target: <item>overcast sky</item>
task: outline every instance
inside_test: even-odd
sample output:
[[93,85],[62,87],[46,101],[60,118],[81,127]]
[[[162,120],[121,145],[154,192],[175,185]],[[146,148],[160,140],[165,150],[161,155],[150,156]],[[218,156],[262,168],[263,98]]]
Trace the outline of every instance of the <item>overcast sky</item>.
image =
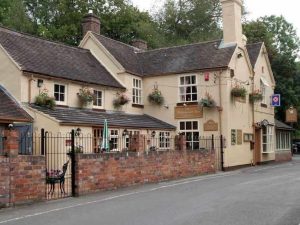
[[[249,13],[248,19],[254,19],[262,16],[275,14],[276,15],[282,15],[286,18],[288,22],[292,23],[297,30],[299,36],[300,34],[300,15],[299,8],[297,5],[298,0],[245,0],[247,10],[250,14]],[[137,6],[143,10],[150,10],[154,8],[154,10],[157,6],[161,5],[164,0],[132,0],[133,4]]]

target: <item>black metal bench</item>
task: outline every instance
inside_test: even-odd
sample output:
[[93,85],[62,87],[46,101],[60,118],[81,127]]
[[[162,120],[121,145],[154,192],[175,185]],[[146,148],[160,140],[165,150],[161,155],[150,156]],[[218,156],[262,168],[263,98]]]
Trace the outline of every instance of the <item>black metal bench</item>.
[[48,194],[53,194],[55,190],[55,184],[57,183],[61,184],[60,185],[61,194],[62,193],[66,194],[64,186],[65,182],[65,175],[68,167],[69,161],[68,161],[63,165],[62,169],[62,173],[53,175],[48,172],[46,174],[46,183],[49,184],[50,184],[50,192],[49,190]]

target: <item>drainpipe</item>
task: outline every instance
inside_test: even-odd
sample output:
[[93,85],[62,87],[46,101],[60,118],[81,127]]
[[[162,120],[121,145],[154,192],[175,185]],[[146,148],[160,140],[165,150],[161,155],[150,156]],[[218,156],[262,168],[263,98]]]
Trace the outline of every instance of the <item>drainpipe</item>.
[[[224,135],[223,137],[222,130],[223,129],[222,122],[222,110],[223,112],[222,98],[221,89],[222,91],[221,85],[222,87],[221,83],[222,69],[219,73],[219,98],[220,104],[219,108],[220,107],[218,111],[219,111],[219,125],[220,123],[219,127],[220,131],[219,130],[220,136],[220,138],[223,139]],[[221,152],[220,153],[221,155],[220,156],[222,160],[221,161],[221,168],[223,172],[224,170],[224,148],[220,149]],[[223,140],[220,141],[223,143]]]
[[[256,133],[255,120],[255,104],[253,100],[252,105],[252,116],[253,122],[252,120],[253,134],[253,138],[254,144],[252,152],[253,150],[253,158],[252,163],[254,167],[256,164],[256,145],[255,140],[256,142],[256,135],[255,137]],[[252,85],[251,90],[253,94],[254,92],[254,84],[255,76],[255,72],[253,71]]]

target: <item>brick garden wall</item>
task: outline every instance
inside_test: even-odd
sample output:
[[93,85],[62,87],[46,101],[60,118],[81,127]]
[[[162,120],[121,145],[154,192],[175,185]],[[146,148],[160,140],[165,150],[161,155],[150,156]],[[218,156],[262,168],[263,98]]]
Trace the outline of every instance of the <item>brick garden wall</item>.
[[4,207],[14,205],[29,203],[37,201],[45,200],[45,156],[26,156],[18,155],[18,142],[17,138],[18,136],[15,131],[5,131],[4,135],[6,139],[4,142],[4,148],[5,156],[0,156],[0,207]]
[[122,187],[126,187],[140,184],[160,182],[166,180],[170,180],[215,172],[215,155],[213,151],[172,151],[168,152],[152,152],[148,154],[140,154],[132,153],[128,155],[124,154],[105,154],[101,155],[97,154],[76,154],[76,191],[78,195],[95,192],[102,190],[110,190]]
[[275,161],[278,162],[285,162],[290,161],[292,160],[292,156],[291,151],[276,151],[275,156]]

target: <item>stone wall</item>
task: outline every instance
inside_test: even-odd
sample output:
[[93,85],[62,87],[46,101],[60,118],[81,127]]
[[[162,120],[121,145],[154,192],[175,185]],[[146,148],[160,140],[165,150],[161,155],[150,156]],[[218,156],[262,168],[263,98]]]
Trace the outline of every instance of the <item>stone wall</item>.
[[215,173],[215,156],[214,151],[170,151],[166,152],[151,152],[148,154],[135,153],[127,154],[77,154],[75,168],[76,166],[76,191],[77,195],[96,192],[102,190],[111,190],[119,188],[148,183],[154,183],[162,181],[188,177],[211,173]]

